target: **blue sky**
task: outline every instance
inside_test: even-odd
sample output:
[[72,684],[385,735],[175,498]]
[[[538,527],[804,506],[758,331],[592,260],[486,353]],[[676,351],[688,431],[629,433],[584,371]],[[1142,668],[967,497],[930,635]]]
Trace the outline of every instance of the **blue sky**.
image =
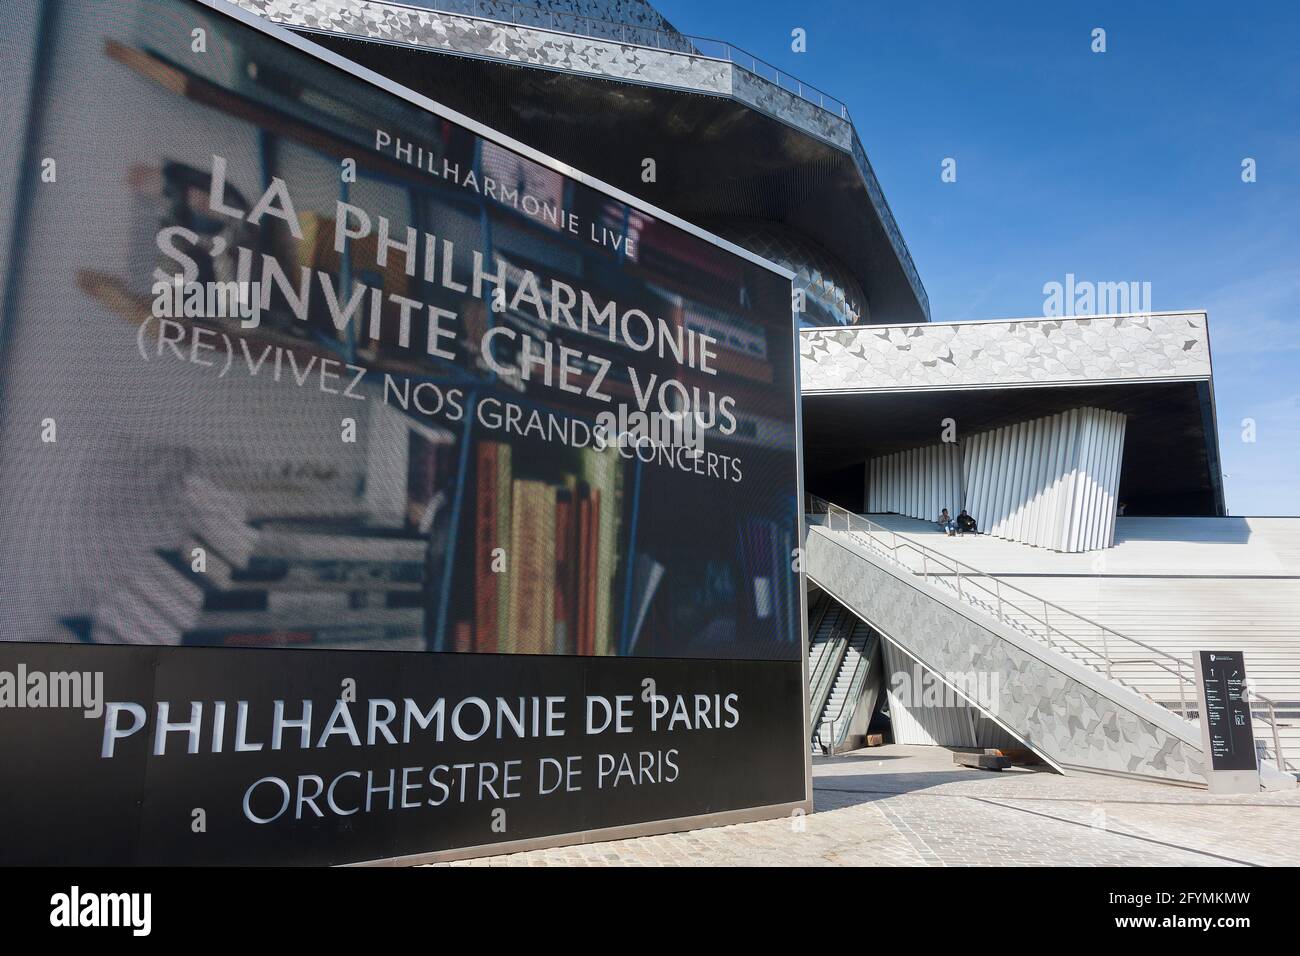
[[[977,3],[970,0],[824,0],[812,6],[784,0],[658,0],[655,5],[682,31],[729,41],[847,103],[926,285],[935,321],[1041,315],[1044,284],[1074,273],[1079,280],[1150,282],[1153,310],[1208,309],[1228,508],[1235,514],[1300,514],[1300,59],[1293,49],[1300,29],[1300,3],[1262,2],[1243,7],[1209,2]],[[957,182],[942,183],[939,168],[945,156],[957,159]],[[1242,183],[1240,163],[1248,156],[1257,162],[1257,182]],[[806,30],[807,52],[791,52],[791,30]],[[1094,27],[1106,29],[1106,53],[1090,51]],[[1245,418],[1255,420],[1256,442],[1242,441]]]

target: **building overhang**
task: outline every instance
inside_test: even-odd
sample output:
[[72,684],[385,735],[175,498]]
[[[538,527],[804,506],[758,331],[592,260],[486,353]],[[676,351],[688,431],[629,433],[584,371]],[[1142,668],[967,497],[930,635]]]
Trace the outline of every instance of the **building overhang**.
[[852,501],[861,495],[861,472],[867,459],[941,441],[946,420],[951,419],[958,438],[1075,408],[1096,407],[1128,415],[1120,493],[1129,514],[1225,515],[1214,405],[1207,318],[1203,311],[1161,314],[934,324],[914,327],[804,330],[801,335],[805,472],[809,491]]
[[[904,323],[928,322],[929,306],[925,290],[846,109],[816,94],[817,101],[765,78],[760,60],[745,66],[730,46],[700,49],[706,41],[628,26],[628,41],[370,0],[233,0],[241,7],[295,30],[311,33],[314,41],[687,220],[704,224],[751,219],[785,224],[826,249],[849,268],[866,293],[874,320]],[[654,161],[654,181],[645,178],[647,159]]]
[[1082,317],[1050,317],[935,324],[812,329],[801,330],[801,389],[805,395],[820,394],[1113,384],[1143,382],[1208,381],[1212,378],[1207,314],[1203,312],[1167,312],[1159,313]]

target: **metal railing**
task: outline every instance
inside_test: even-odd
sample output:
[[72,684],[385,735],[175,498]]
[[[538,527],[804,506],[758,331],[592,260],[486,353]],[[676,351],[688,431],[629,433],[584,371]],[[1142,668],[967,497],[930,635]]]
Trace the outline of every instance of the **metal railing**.
[[[838,670],[850,666],[849,657],[853,652],[853,640],[858,627],[866,629],[866,636],[856,661],[852,663],[853,670],[850,674],[846,693],[840,703],[838,713],[830,717],[828,708],[827,718],[821,722],[821,726],[829,728],[829,752],[834,753],[847,734],[848,723],[857,707],[870,667],[874,649],[875,633],[864,623],[857,623],[850,629],[845,649],[845,657]],[[837,672],[836,679],[831,688],[832,695],[841,675]]]
[[847,617],[850,612],[835,608],[831,613],[835,613],[838,619],[833,621],[831,630],[824,641],[819,646],[819,654],[814,671],[810,676],[810,707],[816,712],[812,715],[815,720],[820,718],[828,702],[835,678],[847,647],[847,636],[842,618]]
[[651,48],[695,55],[728,62],[844,120],[850,120],[847,105],[826,93],[752,54],[725,41],[645,26],[578,15],[509,0],[432,0],[425,4],[385,0],[389,5],[504,22]]
[[[1189,710],[1187,697],[1189,685],[1195,699],[1194,667],[1181,658],[1123,634],[1082,615],[1041,598],[990,573],[975,568],[818,497],[809,495],[807,513],[825,515],[827,529],[842,531],[860,543],[925,581],[954,592],[958,599],[996,617],[1001,622],[1098,672],[1186,719],[1200,710],[1198,705]],[[1138,664],[1156,667],[1174,677],[1178,690],[1178,708],[1155,698],[1116,675],[1116,669]],[[1282,753],[1275,701],[1251,691],[1253,717],[1259,709],[1272,732],[1273,756],[1279,769],[1295,771]],[[1075,634],[1096,631],[1100,648],[1077,638]],[[1059,626],[1069,622],[1072,634]]]

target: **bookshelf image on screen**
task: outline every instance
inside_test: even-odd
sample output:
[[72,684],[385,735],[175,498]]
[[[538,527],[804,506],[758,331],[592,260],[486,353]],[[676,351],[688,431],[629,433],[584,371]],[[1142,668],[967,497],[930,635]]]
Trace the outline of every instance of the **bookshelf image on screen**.
[[[205,7],[180,0],[119,0],[112,18],[63,18],[50,68],[65,105],[39,124],[50,141],[86,136],[86,117],[95,117],[95,159],[64,189],[31,189],[22,221],[22,267],[9,277],[0,366],[0,536],[0,640],[415,651],[485,654],[798,660],[796,373],[789,276],[469,125],[387,91]],[[656,436],[636,415],[694,423],[691,442]],[[196,57],[189,47],[193,25],[203,23],[221,56]],[[28,440],[45,420],[57,423],[57,441]]]

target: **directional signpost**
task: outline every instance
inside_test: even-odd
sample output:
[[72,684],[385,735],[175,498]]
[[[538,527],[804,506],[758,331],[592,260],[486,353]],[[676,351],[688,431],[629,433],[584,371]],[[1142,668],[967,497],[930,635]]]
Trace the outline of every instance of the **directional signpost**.
[[1200,706],[1203,749],[1206,760],[1206,776],[1210,793],[1253,793],[1259,790],[1260,782],[1243,654],[1239,651],[1199,651],[1196,660],[1197,686]]

